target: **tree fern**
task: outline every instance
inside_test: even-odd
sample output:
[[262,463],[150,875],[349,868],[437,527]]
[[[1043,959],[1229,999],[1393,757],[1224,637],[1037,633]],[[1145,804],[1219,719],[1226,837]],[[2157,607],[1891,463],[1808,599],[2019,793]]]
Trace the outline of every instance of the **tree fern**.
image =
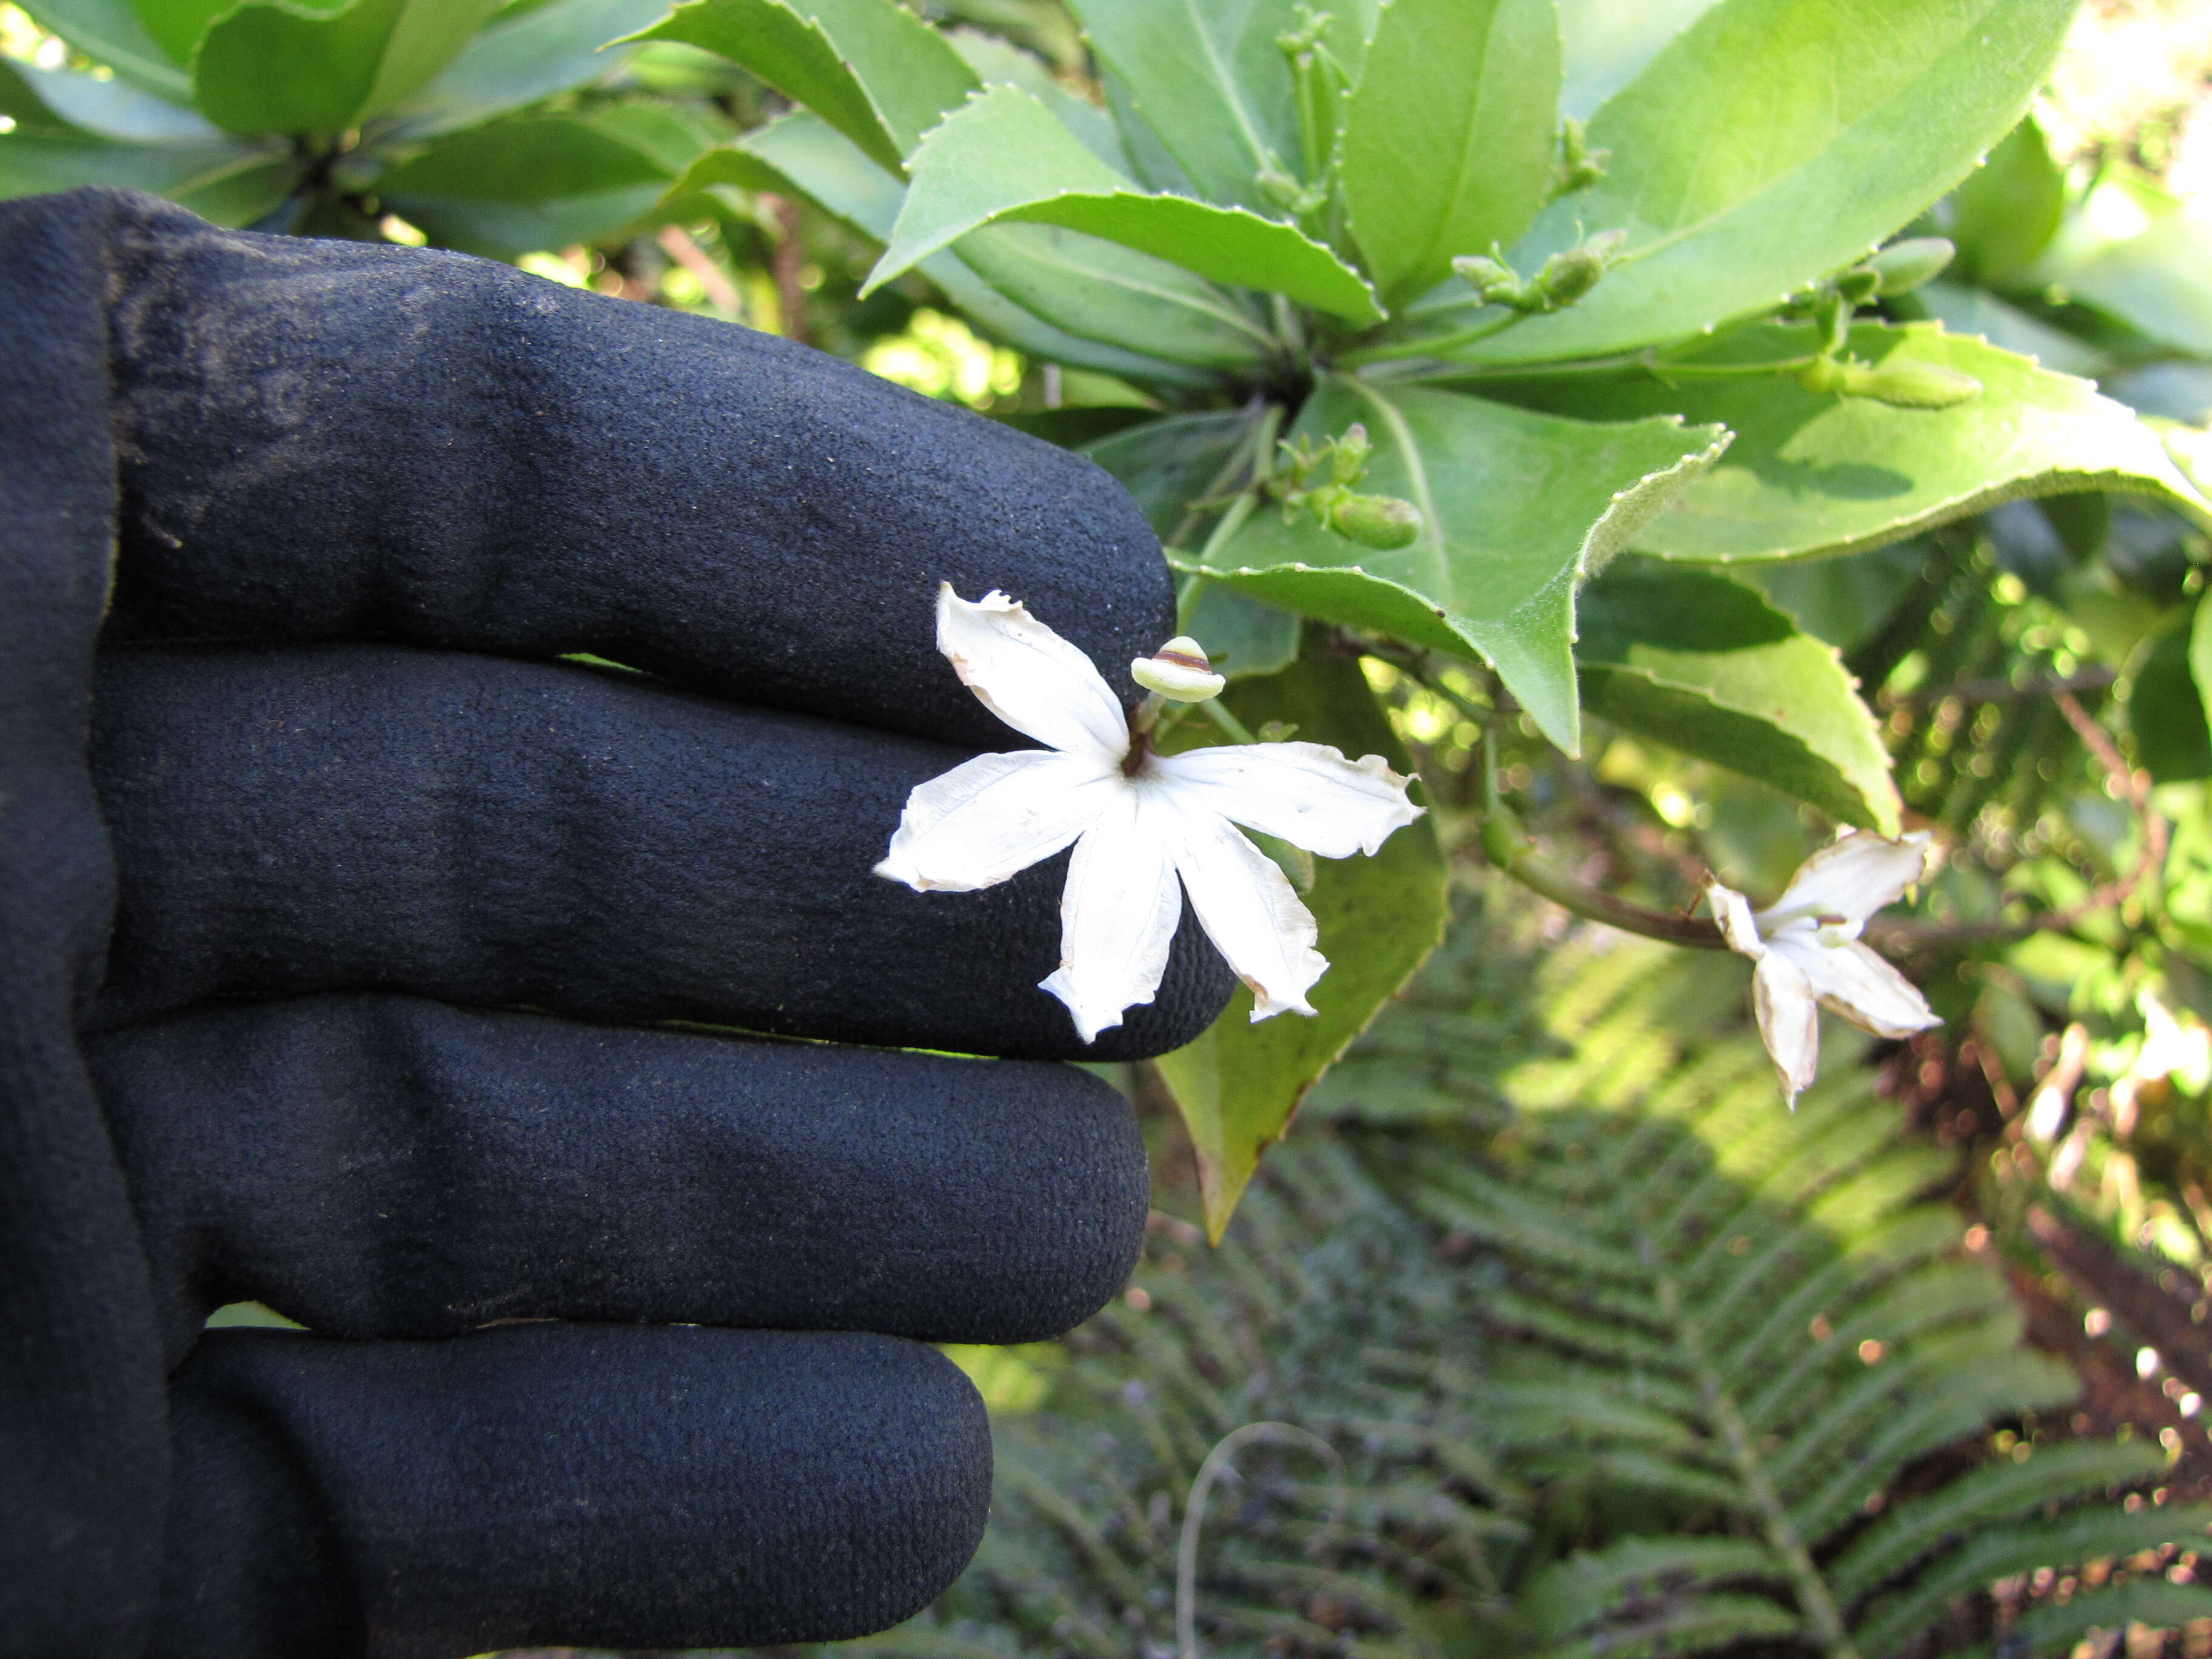
[[[869,1645],[921,1656],[1066,1653],[1164,1659],[1175,1653],[1176,1548],[1200,1461],[1241,1425],[1275,1420],[1327,1438],[1340,1468],[1291,1444],[1246,1447],[1202,1518],[1195,1634],[1211,1653],[1607,1656],[1806,1650],[1866,1659],[1952,1651],[1987,1637],[1992,1583],[2095,1562],[2009,1620],[1991,1655],[2065,1654],[2087,1630],[2212,1616],[2212,1593],[2160,1577],[2161,1547],[2201,1540],[2212,1514],[2118,1494],[2155,1480],[2166,1459],[2150,1445],[2045,1439],[2033,1425],[2076,1392],[2072,1374],[2020,1342],[2020,1315],[1991,1265],[1963,1249],[1955,1213],[1927,1195],[1954,1174],[1947,1157],[1899,1139],[1894,1113],[1835,1054],[1827,1085],[1785,1113],[1758,1044],[1741,1031],[1741,967],[1577,937],[1532,976],[1524,955],[1462,950],[1383,1020],[1325,1097],[1331,1115],[1356,1122],[1425,1121],[1419,1135],[1307,1133],[1267,1173],[1218,1252],[1163,1220],[1128,1297],[1071,1339],[1044,1411],[1002,1419],[994,1525],[974,1568],[935,1610]],[[1471,1039],[1470,986],[1492,1049],[1455,1056],[1451,1042]],[[1473,1130],[1438,1127],[1455,1092],[1471,1097]],[[2031,1431],[2002,1458],[1984,1450],[1999,1424]]]

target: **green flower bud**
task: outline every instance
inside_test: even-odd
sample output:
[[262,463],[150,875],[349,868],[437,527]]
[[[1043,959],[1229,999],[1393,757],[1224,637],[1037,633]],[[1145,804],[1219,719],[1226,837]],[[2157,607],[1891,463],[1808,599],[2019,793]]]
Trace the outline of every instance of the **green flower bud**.
[[1297,211],[1305,191],[1298,181],[1279,170],[1270,167],[1260,171],[1255,176],[1255,183],[1271,204],[1287,211]]
[[1178,636],[1164,644],[1152,658],[1134,659],[1131,665],[1131,676],[1139,684],[1164,698],[1182,702],[1201,702],[1218,695],[1226,684],[1224,677],[1212,672],[1208,657],[1198,642],[1187,636]]
[[1328,519],[1330,527],[1360,545],[1377,550],[1394,550],[1409,545],[1420,535],[1424,523],[1420,513],[1411,502],[1395,497],[1347,494],[1334,504]]
[[1547,311],[1563,308],[1583,298],[1601,280],[1626,240],[1626,233],[1618,229],[1602,233],[1576,247],[1551,255],[1529,286],[1534,308]]
[[1984,391],[1983,382],[1970,375],[1931,363],[1905,362],[1874,368],[1855,363],[1842,367],[1840,389],[1844,395],[1872,398],[1896,406],[1919,409],[1945,409],[1972,399]]
[[1859,268],[1875,272],[1878,280],[1877,293],[1887,295],[1906,292],[1934,278],[1948,266],[1956,252],[1954,243],[1941,237],[1911,238],[1893,244],[1875,253]]
[[1526,285],[1521,277],[1500,259],[1488,256],[1471,255],[1456,257],[1452,262],[1455,273],[1474,289],[1485,303],[1517,304],[1526,292]]
[[1830,357],[1843,350],[1848,343],[1852,310],[1839,293],[1828,295],[1814,308],[1814,319],[1820,337],[1820,353]]
[[1834,289],[1847,305],[1854,307],[1866,303],[1881,291],[1881,274],[1863,264],[1840,275],[1834,281]]
[[1363,422],[1355,422],[1334,441],[1332,454],[1332,477],[1335,483],[1348,485],[1357,483],[1364,474],[1372,453],[1372,447]]

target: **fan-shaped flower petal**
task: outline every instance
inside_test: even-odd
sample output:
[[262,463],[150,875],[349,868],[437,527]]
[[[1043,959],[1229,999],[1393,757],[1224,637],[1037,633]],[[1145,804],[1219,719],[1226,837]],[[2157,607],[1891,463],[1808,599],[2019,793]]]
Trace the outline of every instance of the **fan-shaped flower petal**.
[[1279,867],[1224,817],[1185,808],[1181,811],[1181,837],[1175,860],[1200,923],[1235,972],[1254,993],[1253,1022],[1287,1011],[1315,1015],[1306,994],[1329,965],[1316,949],[1318,927]]
[[1813,854],[1798,869],[1779,900],[1757,917],[1762,932],[1769,935],[1785,921],[1798,917],[1837,917],[1855,927],[1875,912],[1894,902],[1924,874],[1929,836],[1921,831],[1895,840],[1856,830]]
[[1821,1003],[1862,1029],[1885,1038],[1900,1039],[1942,1023],[1917,989],[1897,969],[1863,942],[1853,940],[1831,946],[1800,929],[1802,925],[1788,927],[1768,940],[1769,955],[1786,957],[1798,970]]
[[1274,836],[1322,856],[1341,859],[1357,852],[1372,855],[1392,832],[1412,823],[1425,811],[1407,799],[1407,779],[1393,772],[1379,755],[1351,762],[1336,748],[1302,741],[1249,745],[1220,745],[1197,749],[1153,761],[1151,773],[1182,802]]
[[912,790],[885,856],[874,872],[921,890],[971,891],[996,884],[1066,848],[1094,823],[1125,784],[1113,762],[1095,755],[1031,750],[979,756]]
[[948,582],[940,586],[937,614],[937,644],[961,679],[989,709],[1009,726],[1056,750],[1118,760],[1127,752],[1130,739],[1126,712],[1088,656],[1000,592],[994,591],[975,604],[960,599]]
[[1811,985],[1794,961],[1777,951],[1770,951],[1759,958],[1753,975],[1753,1005],[1762,1039],[1774,1063],[1789,1103],[1793,1109],[1797,1095],[1813,1084],[1817,1075],[1819,1048],[1818,1006]]
[[1170,945],[1181,916],[1182,896],[1173,859],[1179,830],[1165,805],[1146,791],[1122,788],[1110,793],[1104,810],[1076,843],[1061,900],[1061,961],[1059,968],[1039,985],[1066,1005],[1082,1042],[1091,1043],[1103,1030],[1119,1025],[1127,1007],[1151,1002],[1165,970]]

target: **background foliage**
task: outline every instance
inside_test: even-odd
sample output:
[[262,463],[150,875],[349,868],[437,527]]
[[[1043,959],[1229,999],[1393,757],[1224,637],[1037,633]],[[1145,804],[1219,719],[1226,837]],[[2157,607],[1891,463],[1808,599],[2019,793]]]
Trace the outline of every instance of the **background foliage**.
[[[2212,118],[2190,116],[2212,61],[2212,19],[2180,0],[1403,0],[1181,7],[1157,0],[46,0],[0,9],[0,193],[109,181],[158,191],[222,223],[460,248],[599,291],[787,333],[1090,453],[1137,494],[1186,576],[1185,623],[1223,659],[1244,718],[1418,763],[1436,812],[1380,859],[1322,866],[1310,894],[1334,963],[1320,1026],[1222,1024],[1199,1046],[1129,1079],[1159,1138],[1162,1218],[1132,1297],[1060,1348],[968,1358],[1003,1413],[1001,1510],[983,1559],[943,1607],[888,1641],[913,1652],[1172,1649],[1175,1548],[1198,1462],[1240,1424],[1280,1419],[1326,1439],[1342,1479],[1295,1443],[1248,1445],[1205,1518],[1198,1633],[1214,1647],[1448,1651],[2066,1652],[2085,1632],[2202,1620],[2194,1575],[2212,1387],[2212,620],[2201,616],[2212,452]],[[1679,919],[1706,871],[1764,898],[1840,823],[1934,831],[1938,871],[1879,937],[1948,1022],[1906,1046],[1829,1042],[1831,1080],[1787,1119],[1740,1024],[1744,965],[1578,930],[1481,866],[1480,822],[1510,813],[1558,892]],[[1423,524],[1409,545],[1363,544],[1276,445],[1340,439],[1358,422],[1373,451],[1346,490],[1412,501]],[[1877,245],[1943,236],[1956,258],[1910,289],[1851,275]],[[1205,1248],[1302,1097],[1315,1144],[1260,1182],[1220,1252]],[[1390,998],[1443,926],[1448,884],[1461,914],[1425,976]],[[1807,360],[1857,365],[1843,396]]]

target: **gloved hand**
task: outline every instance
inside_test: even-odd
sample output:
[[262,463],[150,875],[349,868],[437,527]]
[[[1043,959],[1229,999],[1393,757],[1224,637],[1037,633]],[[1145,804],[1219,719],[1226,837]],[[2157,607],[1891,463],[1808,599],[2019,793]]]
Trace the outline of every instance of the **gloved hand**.
[[[1153,1054],[1195,1036],[1225,1001],[1230,975],[1187,917],[1161,995],[1085,1052],[1041,981],[1057,963],[1059,859],[988,893],[923,896],[872,875],[909,789],[976,750],[1022,746],[964,690],[933,645],[936,586],[1006,590],[1086,650],[1133,702],[1122,665],[1174,631],[1170,576],[1136,507],[1089,463],[786,342],[437,253],[225,233],[144,196],[88,191],[0,207],[0,1626],[9,1655],[442,1659],[507,1645],[736,1646],[854,1635],[902,1618],[959,1571],[984,1523],[990,1451],[980,1402],[927,1340],[1022,1341],[1064,1330],[1115,1292],[1135,1255],[1147,1203],[1142,1143],[1118,1095],[1060,1059]],[[313,1332],[201,1331],[212,1306],[259,1298]]]

